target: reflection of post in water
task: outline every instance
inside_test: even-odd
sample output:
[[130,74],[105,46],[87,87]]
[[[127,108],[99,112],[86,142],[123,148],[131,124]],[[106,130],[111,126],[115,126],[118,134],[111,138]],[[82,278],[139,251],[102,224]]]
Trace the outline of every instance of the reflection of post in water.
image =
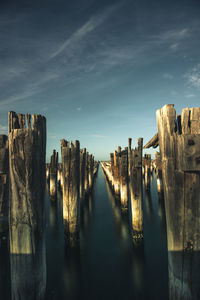
[[71,246],[75,245],[79,238],[79,195],[80,179],[79,181],[80,175],[80,146],[79,141],[76,141],[70,145],[66,140],[61,140],[62,165],[63,167],[63,215],[64,229],[65,235]]
[[[127,247],[127,242],[128,244],[130,234],[129,229],[129,223],[128,214],[122,212],[121,207],[118,197],[116,199],[112,192],[111,186],[110,186],[108,181],[106,179],[106,185],[109,199],[111,204],[112,210],[114,217],[116,230],[120,241],[120,244],[126,251]],[[104,174],[105,177],[106,175],[106,173],[102,173]]]
[[77,243],[76,247],[71,248],[66,241],[65,248],[65,253],[64,274],[63,278],[64,282],[64,285],[66,289],[65,293],[66,297],[66,299],[81,299],[83,296],[83,291],[82,286],[83,288],[82,279],[82,274],[81,259],[80,248],[78,244]]
[[9,196],[10,204],[9,213],[10,247],[11,276],[12,300],[18,299],[22,300],[31,299],[44,299],[46,283],[46,271],[44,229],[45,219],[44,195],[45,181],[46,130],[46,119],[40,115],[32,115],[32,126],[31,123],[31,116],[27,114],[27,124],[28,128],[25,127],[25,115],[12,112],[9,113],[9,165],[10,179]]
[[145,299],[144,297],[146,292],[145,292],[144,288],[145,284],[145,259],[144,244],[143,239],[140,243],[133,246],[133,252],[132,271],[132,277],[134,284],[133,283],[134,288],[134,292],[136,297],[136,299]]
[[53,153],[51,157],[50,168],[49,167],[50,173],[50,199],[53,201],[55,201],[57,197],[57,181],[58,165],[58,152],[55,151],[57,150],[53,150]]
[[181,116],[176,117],[176,112],[173,105],[165,105],[163,108],[157,111],[157,121],[159,142],[162,160],[163,181],[164,183],[165,203],[167,226],[168,248],[169,280],[169,284],[170,300],[177,300],[181,299],[194,300],[200,299],[200,278],[199,274],[200,256],[200,161],[200,120],[200,108],[183,109]]
[[152,202],[151,191],[147,190],[145,192],[145,196],[146,202],[145,200],[146,212],[147,216],[152,223],[153,219],[153,207]]
[[9,179],[8,174],[9,165],[8,160],[9,162],[8,153],[8,137],[5,135],[0,135],[0,235],[8,232],[8,208],[9,204],[8,197],[8,183]]
[[144,174],[145,188],[146,190],[150,190],[150,180],[151,170],[150,172],[151,168],[151,155],[149,154],[145,154],[144,159]]
[[131,206],[132,220],[132,225],[133,241],[136,242],[140,241],[143,237],[143,221],[142,200],[142,153],[143,139],[139,137],[138,142],[138,147],[133,150],[132,151],[132,168],[130,174],[130,181],[129,185],[130,189]]
[[9,255],[8,242],[7,238],[1,238],[0,241],[0,299],[4,300],[9,300],[10,298],[10,272]]

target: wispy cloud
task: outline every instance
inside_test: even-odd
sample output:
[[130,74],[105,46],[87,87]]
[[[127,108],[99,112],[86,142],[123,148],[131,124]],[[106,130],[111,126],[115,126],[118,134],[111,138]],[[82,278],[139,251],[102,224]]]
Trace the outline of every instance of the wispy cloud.
[[77,107],[76,109],[77,111],[81,111],[82,109],[82,107]]
[[164,73],[163,76],[163,78],[171,80],[175,77],[171,74],[169,73]]
[[197,96],[194,94],[187,94],[186,93],[185,98],[193,98]]
[[200,64],[199,64],[195,66],[192,70],[185,74],[185,76],[187,79],[188,85],[189,87],[193,87],[199,89],[200,89]]
[[69,47],[71,47],[78,43],[79,42],[84,38],[91,32],[93,31],[99,26],[104,23],[107,18],[119,7],[119,4],[115,5],[114,5],[106,9],[103,13],[93,16],[84,24],[73,33],[70,37],[66,39],[66,41],[59,46],[57,50],[52,53],[49,57],[49,59],[52,59],[58,56],[59,55]]

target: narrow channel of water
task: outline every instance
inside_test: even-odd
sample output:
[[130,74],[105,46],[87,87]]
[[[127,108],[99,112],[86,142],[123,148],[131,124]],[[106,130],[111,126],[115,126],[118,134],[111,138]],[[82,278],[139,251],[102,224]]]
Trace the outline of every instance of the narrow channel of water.
[[[131,223],[131,216],[122,213],[119,202],[113,195],[100,166],[95,182],[92,194],[81,203],[81,229],[80,248],[71,250],[65,245],[62,218],[62,198],[59,194],[57,203],[51,203],[46,192],[46,210],[47,214],[46,231],[46,259],[47,279],[46,300],[50,300],[101,299],[144,299],[163,300],[168,299],[168,274],[167,255],[166,230],[164,206],[164,199],[158,199],[155,175],[151,179],[151,191],[148,193],[143,190],[144,234],[144,242],[139,245],[135,245],[132,240]],[[2,239],[0,245],[0,299],[10,299],[10,271],[8,249],[8,239]]]
[[81,236],[80,249],[71,252],[64,243],[62,223],[62,210],[61,197],[56,206],[47,201],[47,234],[46,238],[47,242],[47,299],[140,299],[168,299],[168,277],[167,254],[166,233],[164,203],[164,199],[158,199],[156,183],[156,178],[152,176],[151,189],[150,193],[143,192],[144,230],[144,244],[137,246],[133,244],[131,232],[131,220],[129,215],[122,214],[119,202],[113,195],[100,166],[96,179],[92,195],[82,203],[81,210]]

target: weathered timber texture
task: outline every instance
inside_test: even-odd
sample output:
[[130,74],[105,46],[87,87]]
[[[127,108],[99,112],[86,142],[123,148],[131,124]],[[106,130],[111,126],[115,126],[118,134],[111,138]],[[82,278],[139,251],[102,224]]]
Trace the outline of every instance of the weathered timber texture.
[[56,200],[57,194],[57,184],[58,166],[58,152],[55,151],[57,150],[53,150],[53,153],[51,157],[50,166],[49,171],[50,169],[50,199],[54,201]]
[[32,126],[31,123],[31,116],[27,114],[27,120],[28,128],[25,128],[25,115],[13,112],[9,112],[9,175],[10,179],[9,194],[9,221],[10,243],[11,278],[12,296],[12,300],[31,299],[43,299],[45,294],[46,278],[45,246],[44,241],[45,209],[44,200],[45,180],[46,130],[46,118],[40,115],[32,115]]
[[79,238],[79,228],[80,222],[79,218],[80,214],[79,210],[80,204],[79,190],[80,186],[80,145],[79,141],[76,141],[70,145],[66,140],[61,140],[62,165],[63,167],[63,211],[64,231],[67,238],[71,246],[76,245],[76,242]]
[[162,171],[162,165],[161,156],[159,152],[156,152],[155,155],[155,163],[156,171],[157,183],[157,187],[158,193],[163,193],[164,191],[163,186]]
[[119,153],[119,173],[120,191],[120,198],[122,210],[128,210],[128,150],[125,150]]
[[120,184],[119,182],[120,178],[119,161],[119,154],[121,151],[122,150],[118,149],[120,151],[114,151],[114,164],[113,173],[114,189],[115,194],[118,195],[120,194]]
[[165,203],[167,227],[169,274],[169,279],[170,299],[193,299],[195,300],[200,298],[200,281],[199,276],[200,250],[200,156],[200,108],[183,109],[181,117],[176,118],[176,113],[173,105],[166,105],[156,112],[160,150],[162,162],[162,171],[164,187]]
[[62,179],[63,179],[62,174],[62,163],[58,163],[57,179],[57,181],[59,190],[60,188],[61,190],[63,186]]
[[138,142],[138,147],[137,147],[133,150],[132,151],[132,167],[130,180],[129,185],[130,194],[131,202],[132,223],[132,227],[133,239],[134,243],[139,243],[137,242],[143,239],[143,220],[142,199],[142,157],[143,143],[143,139],[139,137]]
[[5,135],[0,135],[0,234],[4,232],[8,228],[7,224],[8,220],[8,216],[9,198],[9,179],[8,175],[9,167],[9,163],[8,142],[8,137]]
[[85,184],[86,168],[86,161],[87,163],[86,156],[86,148],[85,148],[81,150],[80,155],[80,199],[83,199],[85,195]]
[[151,148],[149,147],[157,148],[159,144],[158,133],[156,133],[153,137],[144,147],[144,149]]

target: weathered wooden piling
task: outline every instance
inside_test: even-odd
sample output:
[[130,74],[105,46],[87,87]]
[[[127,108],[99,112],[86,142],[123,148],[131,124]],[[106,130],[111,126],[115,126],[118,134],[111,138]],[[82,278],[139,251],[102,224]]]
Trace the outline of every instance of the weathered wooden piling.
[[9,191],[9,216],[10,248],[11,274],[12,299],[43,299],[45,294],[46,278],[45,246],[44,237],[45,213],[44,195],[45,185],[45,174],[46,170],[45,166],[46,144],[46,118],[40,115],[27,115],[27,128],[25,125],[25,115],[13,112],[9,112],[9,176],[10,180]]
[[94,167],[94,158],[92,154],[90,154],[88,158],[88,163],[89,179],[89,190],[91,191],[93,184]]
[[156,152],[155,155],[155,161],[156,169],[157,185],[157,189],[159,194],[162,194],[164,192],[163,187],[162,171],[162,164],[161,159],[160,152]]
[[144,173],[145,179],[144,177],[145,182],[145,186],[146,190],[149,190],[150,188],[150,178],[151,170],[150,172],[151,164],[151,155],[149,154],[145,154],[144,157],[144,167],[145,175]]
[[162,164],[162,171],[164,187],[165,203],[167,227],[168,249],[169,277],[169,283],[170,299],[178,300],[181,299],[191,299],[195,300],[200,298],[200,279],[199,274],[200,252],[200,158],[200,108],[187,108],[183,109],[180,117],[176,118],[176,112],[173,104],[165,105],[165,106],[156,112],[157,119],[158,135]]
[[63,180],[62,171],[62,163],[58,163],[57,179],[58,187],[61,191],[62,189],[63,185],[62,178]]
[[131,146],[132,142],[132,138],[128,138],[128,173],[129,177],[131,176],[132,164],[132,151]]
[[85,148],[81,150],[80,155],[80,199],[83,199],[85,195],[85,184],[86,168],[86,161],[87,163],[86,156],[86,148]]
[[119,162],[119,158],[120,149],[118,149],[119,151],[114,151],[114,165],[113,176],[114,186],[114,190],[115,194],[119,196],[120,192],[120,181],[119,183],[120,177]]
[[57,150],[53,150],[53,153],[51,157],[50,166],[49,171],[50,169],[50,199],[53,201],[55,201],[57,196],[57,183],[58,165],[58,152],[55,151]]
[[8,137],[5,135],[0,135],[0,234],[5,232],[8,228],[8,217],[9,197],[9,190],[8,192],[9,186],[9,179],[8,175],[9,167],[9,163],[8,142]]
[[120,152],[119,155],[119,174],[120,192],[120,198],[121,206],[123,211],[127,211],[128,209],[128,151],[127,149],[125,150]]
[[46,180],[49,181],[50,177],[50,165],[48,162],[46,165]]
[[61,142],[62,164],[63,170],[63,211],[64,231],[67,238],[71,246],[75,246],[79,238],[79,227],[80,223],[79,216],[80,215],[79,208],[80,207],[79,203],[80,199],[79,200],[80,177],[80,145],[79,141],[75,141],[74,144],[72,142],[70,148],[70,143],[63,139]]
[[137,243],[143,239],[143,220],[142,199],[142,157],[143,143],[143,139],[139,137],[138,142],[138,147],[137,147],[133,150],[132,151],[132,164],[131,175],[129,183],[130,195],[131,201],[132,223],[132,233],[134,243]]

